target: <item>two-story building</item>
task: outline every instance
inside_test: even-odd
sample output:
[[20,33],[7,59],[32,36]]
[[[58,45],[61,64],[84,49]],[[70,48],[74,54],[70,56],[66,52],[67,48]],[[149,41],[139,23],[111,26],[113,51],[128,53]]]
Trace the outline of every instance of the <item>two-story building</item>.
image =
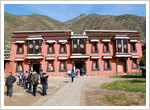
[[7,75],[10,70],[13,74],[17,74],[26,71],[30,71],[30,70],[39,72],[41,69],[50,75],[62,75],[66,74],[68,70],[74,69],[79,68],[77,69],[84,68],[87,75],[109,75],[122,73],[126,73],[139,72],[138,59],[142,56],[142,52],[139,31],[123,30],[87,30],[81,35],[75,34],[70,30],[42,30],[40,31],[16,31],[12,33],[11,47],[9,61],[7,59],[7,63],[5,63],[5,72]]

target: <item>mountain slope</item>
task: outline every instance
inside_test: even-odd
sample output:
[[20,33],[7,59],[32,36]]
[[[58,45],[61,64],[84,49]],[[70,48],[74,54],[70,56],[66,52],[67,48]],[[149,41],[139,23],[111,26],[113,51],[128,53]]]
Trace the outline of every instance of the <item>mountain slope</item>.
[[75,20],[77,19],[77,18],[70,20],[64,23],[67,27],[69,23],[70,29],[74,30],[75,33],[81,33],[86,29],[104,29],[108,30],[106,29],[113,30],[138,30],[140,32],[142,39],[144,39],[146,34],[146,19],[147,18],[133,15],[128,15],[114,16],[106,15],[108,16],[104,15],[93,14],[89,15],[86,16],[80,18],[82,19]]
[[7,42],[6,40],[10,40],[10,38],[12,31],[30,30],[52,30],[65,29],[65,26],[60,22],[56,20],[46,16],[38,15],[35,14],[31,15],[19,15],[21,16],[14,15],[7,13],[5,13],[4,20],[5,20],[4,23],[5,39],[5,43]]
[[5,44],[8,44],[10,41],[12,31],[27,30],[63,30],[68,29],[74,31],[74,33],[80,33],[82,34],[84,30],[89,29],[97,29],[116,30],[136,30],[140,32],[142,40],[143,39],[145,39],[146,33],[146,19],[147,18],[133,15],[127,15],[129,14],[119,16],[103,15],[96,14],[92,14],[88,15],[82,14],[73,19],[69,20],[65,22],[61,22],[52,18],[46,16],[33,14],[34,15],[14,15],[7,13],[5,13],[4,18],[5,22],[4,20],[5,41]]

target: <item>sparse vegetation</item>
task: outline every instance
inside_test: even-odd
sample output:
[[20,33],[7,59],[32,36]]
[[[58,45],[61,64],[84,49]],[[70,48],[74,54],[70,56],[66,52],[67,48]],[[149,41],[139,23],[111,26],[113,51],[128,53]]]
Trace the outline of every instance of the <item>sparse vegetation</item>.
[[104,89],[117,90],[122,90],[120,91],[124,90],[122,91],[133,92],[139,92],[146,93],[146,79],[134,79],[132,80],[124,80],[116,81],[109,83],[105,83],[100,86],[100,87]]
[[102,94],[96,97],[96,100],[99,100],[105,103],[107,103],[107,105],[116,106],[129,106],[136,105],[140,105],[140,100],[144,99],[145,98],[145,94],[138,94],[140,95],[134,94],[127,94],[123,93],[115,94],[114,93],[110,94],[104,93],[106,94]]
[[138,73],[134,73],[126,75],[113,75],[109,77],[113,78],[143,78],[142,73],[140,72],[136,72]]

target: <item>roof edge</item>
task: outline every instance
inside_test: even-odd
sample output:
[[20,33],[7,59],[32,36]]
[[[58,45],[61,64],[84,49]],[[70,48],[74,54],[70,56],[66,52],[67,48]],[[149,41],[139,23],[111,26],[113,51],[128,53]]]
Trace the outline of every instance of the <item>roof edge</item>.
[[140,31],[132,30],[85,30],[85,32],[136,32],[136,33]]
[[12,32],[13,34],[18,33],[28,33],[41,32],[72,32],[72,30],[34,30],[32,31],[14,31]]

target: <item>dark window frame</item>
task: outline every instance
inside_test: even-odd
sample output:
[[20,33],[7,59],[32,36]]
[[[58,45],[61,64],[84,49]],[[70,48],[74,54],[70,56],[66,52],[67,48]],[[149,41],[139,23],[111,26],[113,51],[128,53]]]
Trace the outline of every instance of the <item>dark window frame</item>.
[[[103,53],[110,53],[110,43],[106,42],[107,43],[103,43]],[[108,51],[104,51],[104,44],[107,44],[108,48]]]
[[[99,60],[92,60],[92,71],[100,71]],[[96,69],[93,68],[94,61],[96,61],[97,65],[98,68]]]
[[[17,49],[16,54],[24,54],[24,44],[17,44]],[[22,46],[22,52],[19,52],[19,46]]]
[[[52,60],[48,61],[47,62],[47,72],[55,72],[55,70],[54,61]],[[52,62],[53,70],[49,70],[48,67],[48,66],[50,62]]]
[[[24,71],[23,62],[21,61],[17,61],[19,62],[16,62],[16,72],[19,73],[23,72]],[[18,68],[19,64],[17,63],[21,62],[22,62],[22,71],[18,71]]]
[[[130,52],[132,53],[136,53],[137,52],[137,48],[135,47],[137,47],[136,44],[137,43],[131,43],[130,46]],[[132,50],[132,45],[134,44],[135,48],[135,50]]]
[[[54,44],[48,44],[47,50],[47,54],[55,54],[55,51]],[[52,45],[52,52],[49,51],[50,45]]]
[[[132,59],[132,69],[139,69],[138,60],[139,59]],[[133,60],[136,60],[136,68],[134,68],[133,63],[134,65]]]
[[[59,49],[59,54],[66,54],[67,53],[67,49],[66,44],[60,44]],[[63,52],[61,52],[61,45],[64,45],[65,50],[64,48],[65,51]]]
[[[111,63],[111,59],[106,59],[104,61],[104,70],[112,70]],[[109,62],[109,68],[106,68],[105,66],[106,60]]]
[[[37,54],[42,53],[42,46],[41,48],[42,44],[42,40],[30,40],[28,41],[27,52],[29,54]],[[39,52],[37,53],[35,48],[36,42],[36,41],[40,41],[38,42],[39,44]],[[33,47],[33,51],[32,52],[28,51],[30,50],[29,47],[29,42],[32,41]]]
[[[98,44],[98,42],[95,42],[91,44],[91,53],[99,53]],[[94,44],[96,44],[96,51],[92,51],[94,50],[92,49]]]
[[[67,72],[67,61],[64,60],[60,60],[59,63],[59,72]],[[65,63],[64,67],[65,65],[65,70],[61,70],[61,64],[63,62],[65,62],[64,65]]]

